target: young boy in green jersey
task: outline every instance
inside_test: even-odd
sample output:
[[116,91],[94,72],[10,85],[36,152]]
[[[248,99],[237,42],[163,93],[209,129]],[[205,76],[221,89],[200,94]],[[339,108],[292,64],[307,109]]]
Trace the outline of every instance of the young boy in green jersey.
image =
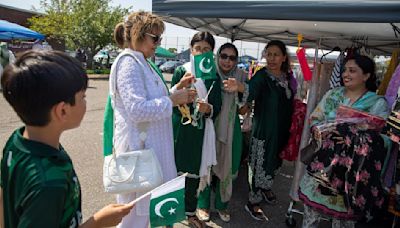
[[54,51],[48,52],[29,51],[24,53],[12,64],[5,68],[1,81],[4,97],[13,108],[25,125],[14,132],[5,145],[1,162],[1,200],[0,204],[4,223],[3,227],[9,228],[20,227],[105,227],[117,225],[125,215],[129,213],[133,206],[132,204],[122,205],[113,204],[105,207],[96,213],[82,224],[81,201],[81,192],[79,183],[70,158],[59,142],[61,134],[66,130],[78,127],[86,111],[85,91],[88,85],[88,77],[78,61],[61,52]]

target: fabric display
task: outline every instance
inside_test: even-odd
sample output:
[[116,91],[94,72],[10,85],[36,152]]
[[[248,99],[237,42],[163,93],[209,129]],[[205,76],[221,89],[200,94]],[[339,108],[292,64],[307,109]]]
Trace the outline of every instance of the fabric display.
[[338,110],[337,108],[337,113],[335,122],[339,123],[350,122],[356,124],[357,124],[358,129],[368,129],[381,131],[380,130],[385,126],[386,120],[378,116],[373,115],[369,113],[365,112],[343,105],[339,105]]
[[330,80],[330,89],[342,86],[342,78],[341,76],[343,68],[343,64],[345,57],[344,51],[343,53],[342,51],[336,60],[335,63]]
[[290,136],[288,142],[285,147],[280,154],[280,158],[281,158],[288,161],[292,161],[296,160],[298,155],[301,138],[302,133],[304,124],[304,121],[306,113],[306,104],[305,104],[301,101],[297,99],[294,99],[293,104],[293,109],[294,111],[292,115],[292,120],[290,130]]
[[400,146],[396,143],[393,147],[388,166],[384,177],[384,181],[385,187],[389,187],[390,191],[389,192],[389,204],[388,211],[395,215],[396,216],[400,216],[400,168],[398,164],[400,164],[400,159],[398,155],[399,147]]
[[400,85],[400,65],[398,65],[393,75],[392,76],[389,84],[386,91],[385,97],[387,101],[389,107],[392,107],[396,99]]
[[399,143],[400,139],[400,98],[398,97],[395,102],[393,106],[392,111],[388,118],[387,117],[385,128],[384,126],[383,133],[384,133],[390,137],[392,141]]
[[392,111],[386,122],[386,124],[383,130],[383,133],[387,134],[392,140],[398,143],[399,142],[400,132],[400,113],[395,111]]
[[344,202],[350,213],[354,213],[354,215],[362,215],[375,208],[382,208],[384,200],[384,192],[381,185],[381,171],[386,157],[386,153],[383,140],[378,131],[369,129],[365,130],[358,130],[357,124],[349,123],[336,124],[336,129],[328,134],[322,141],[321,149],[316,152],[311,163],[307,167],[307,172],[316,179],[319,184],[319,191],[325,195],[335,195],[339,194],[344,196]]
[[378,88],[377,94],[380,95],[385,95],[386,93],[387,88],[394,72],[399,63],[399,59],[398,61],[400,49],[395,49],[397,50],[393,51],[389,65],[382,81]]

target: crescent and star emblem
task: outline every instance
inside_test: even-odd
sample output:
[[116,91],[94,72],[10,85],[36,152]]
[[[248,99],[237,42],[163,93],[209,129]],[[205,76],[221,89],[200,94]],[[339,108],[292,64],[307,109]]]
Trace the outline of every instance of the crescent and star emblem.
[[[178,200],[175,198],[169,198],[165,199],[156,204],[155,209],[155,214],[160,217],[163,218],[164,218],[161,213],[160,211],[162,206],[166,203],[169,202],[174,202],[178,204],[179,204]],[[171,214],[170,215],[175,213],[176,208],[172,208],[172,207],[167,211]]]
[[[212,65],[211,67],[207,69],[208,68],[205,68],[203,64],[204,64],[205,57],[203,58],[202,58],[199,64],[199,68],[203,73],[207,74],[211,72],[212,69]],[[210,64],[210,59],[207,59],[207,63]]]

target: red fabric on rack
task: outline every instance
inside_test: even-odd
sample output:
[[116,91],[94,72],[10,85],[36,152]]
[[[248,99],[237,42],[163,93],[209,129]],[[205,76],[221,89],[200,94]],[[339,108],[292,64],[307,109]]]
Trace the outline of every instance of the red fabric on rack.
[[292,120],[290,130],[290,136],[287,144],[285,148],[281,151],[280,156],[280,158],[288,161],[292,161],[296,160],[299,152],[299,149],[301,138],[302,133],[304,125],[304,121],[306,113],[306,104],[305,104],[301,101],[297,99],[294,99],[293,103],[294,111],[292,115]]
[[297,50],[296,54],[302,71],[303,75],[305,81],[310,81],[312,78],[312,73],[309,67],[306,57],[305,52],[305,48],[301,48]]

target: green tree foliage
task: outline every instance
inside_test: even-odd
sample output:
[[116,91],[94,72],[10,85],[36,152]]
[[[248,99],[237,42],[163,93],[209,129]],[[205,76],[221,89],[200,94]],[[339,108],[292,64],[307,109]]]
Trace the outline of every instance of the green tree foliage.
[[177,48],[169,48],[168,51],[175,54],[177,53]]
[[92,68],[93,57],[96,53],[107,45],[113,42],[113,34],[114,28],[117,23],[121,22],[123,17],[127,14],[129,9],[119,7],[110,7],[111,0],[41,0],[41,7],[45,14],[28,19],[31,25],[30,28],[46,35],[47,37],[60,40],[65,40],[67,47],[72,49],[81,48],[87,55],[87,60],[88,68]]

